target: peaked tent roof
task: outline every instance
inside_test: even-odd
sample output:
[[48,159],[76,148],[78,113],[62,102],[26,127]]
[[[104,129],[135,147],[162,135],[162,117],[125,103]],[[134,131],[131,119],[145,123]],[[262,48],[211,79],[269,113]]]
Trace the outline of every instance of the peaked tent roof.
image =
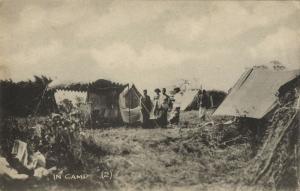
[[188,107],[192,104],[194,99],[197,95],[199,90],[186,90],[188,91],[176,93],[174,96],[174,98],[178,104],[179,106],[180,104],[180,110],[184,111],[187,110]]
[[213,114],[215,115],[238,116],[242,116],[259,119],[265,116],[275,105],[277,99],[276,95],[280,87],[300,75],[300,70],[286,71],[276,71],[265,69],[256,68],[252,68],[245,72],[240,78],[237,82],[232,88],[229,94],[222,103]]
[[[140,105],[140,98],[142,95],[135,86],[133,83],[131,87],[128,84],[127,88],[123,88],[125,89],[120,93],[119,98],[119,103],[120,111],[123,122],[128,123],[134,123],[140,121],[142,121],[142,117]],[[130,109],[126,104],[126,99],[130,99],[138,100],[138,106]],[[134,92],[134,95],[132,97],[128,98],[128,97],[126,98],[126,95],[132,91]],[[131,102],[130,105],[132,105]]]

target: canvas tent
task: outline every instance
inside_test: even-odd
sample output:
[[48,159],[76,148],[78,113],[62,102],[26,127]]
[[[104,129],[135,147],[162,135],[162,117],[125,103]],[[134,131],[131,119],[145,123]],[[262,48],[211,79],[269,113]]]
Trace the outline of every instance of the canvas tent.
[[184,111],[188,109],[194,101],[198,95],[199,90],[185,90],[187,91],[182,91],[174,95],[174,97],[176,104],[180,106],[180,110]]
[[119,97],[119,103],[120,111],[123,122],[130,124],[140,122],[142,121],[141,107],[139,106],[141,105],[140,101],[141,95],[135,86],[133,84],[130,88],[129,84],[120,94]]
[[259,119],[263,117],[273,109],[276,104],[278,90],[285,84],[296,78],[296,77],[300,75],[300,70],[286,71],[276,71],[267,69],[257,68],[252,68],[245,72],[231,89],[228,95],[220,106],[216,110],[213,115],[236,116],[240,116]]

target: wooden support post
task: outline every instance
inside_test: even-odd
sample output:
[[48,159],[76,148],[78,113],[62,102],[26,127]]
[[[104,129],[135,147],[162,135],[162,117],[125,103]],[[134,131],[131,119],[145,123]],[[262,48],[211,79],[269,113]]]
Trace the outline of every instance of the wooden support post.
[[131,103],[131,98],[129,85],[128,83],[128,87],[129,101],[129,108],[128,106],[129,110],[129,115],[128,124],[132,123],[131,122],[131,115],[130,111]]

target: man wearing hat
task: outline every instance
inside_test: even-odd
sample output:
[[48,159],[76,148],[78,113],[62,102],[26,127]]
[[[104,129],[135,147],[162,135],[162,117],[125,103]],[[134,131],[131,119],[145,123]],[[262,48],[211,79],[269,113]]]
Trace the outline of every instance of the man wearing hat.
[[143,116],[143,127],[149,127],[149,123],[150,113],[152,109],[152,103],[150,98],[147,94],[147,90],[145,89],[143,92],[143,96],[141,98],[141,109],[142,107],[141,111]]

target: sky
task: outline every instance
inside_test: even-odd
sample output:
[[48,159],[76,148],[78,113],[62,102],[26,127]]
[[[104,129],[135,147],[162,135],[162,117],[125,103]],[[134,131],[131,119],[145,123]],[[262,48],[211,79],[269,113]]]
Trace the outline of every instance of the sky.
[[300,68],[300,2],[294,1],[182,1],[138,1],[58,0],[0,0],[0,79],[6,79],[10,78],[16,81],[32,79],[33,75],[45,75],[51,77],[56,83],[75,82],[88,82],[98,79],[107,79],[122,83],[133,83],[140,88],[154,89],[156,87],[167,87],[185,78],[193,83],[207,89],[217,89],[228,90],[245,70],[255,65],[268,65],[271,60],[278,60],[289,69]]

